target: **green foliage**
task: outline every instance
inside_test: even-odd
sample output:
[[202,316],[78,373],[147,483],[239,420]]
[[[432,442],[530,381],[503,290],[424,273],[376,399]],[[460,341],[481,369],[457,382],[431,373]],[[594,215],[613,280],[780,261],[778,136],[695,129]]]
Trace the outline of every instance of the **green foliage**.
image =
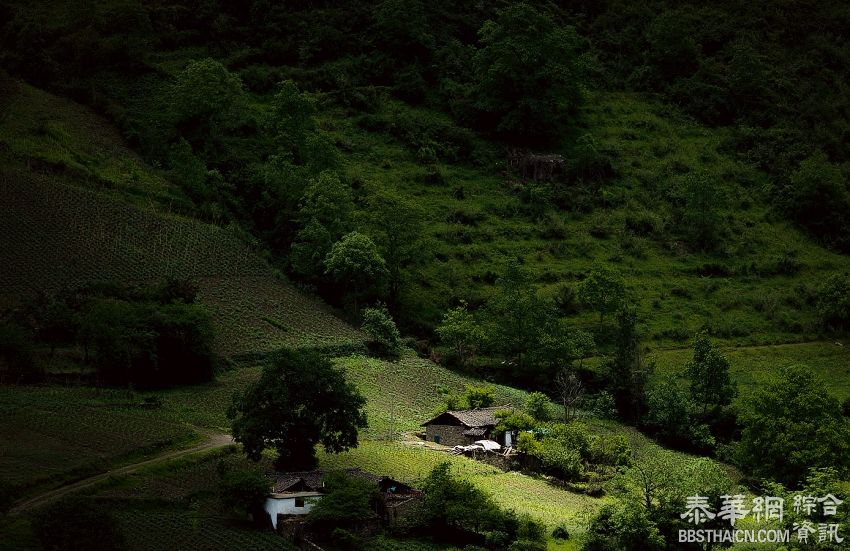
[[478,33],[481,47],[475,55],[476,79],[476,107],[486,115],[486,126],[505,138],[524,143],[554,142],[575,112],[582,99],[581,88],[582,71],[578,51],[580,41],[574,27],[561,27],[548,15],[525,3],[516,3],[499,11],[495,20],[485,22]]
[[471,531],[482,533],[505,530],[505,515],[489,495],[483,492],[470,482],[452,475],[450,463],[446,462],[436,465],[421,485],[424,494],[411,517],[411,524],[415,529],[434,536],[451,537],[451,535]]
[[246,468],[236,468],[228,470],[221,474],[220,489],[222,502],[227,506],[233,509],[253,516],[255,521],[259,522],[267,517],[263,507],[271,485],[261,469],[253,467]]
[[178,76],[168,91],[168,102],[173,125],[184,138],[208,160],[221,151],[227,133],[241,123],[245,113],[246,103],[245,90],[238,76],[229,72],[221,63],[210,58],[191,61]]
[[462,301],[460,305],[447,311],[444,315],[442,322],[435,330],[443,343],[453,348],[462,364],[474,353],[484,340],[484,331],[473,315],[468,309],[466,302]]
[[495,400],[495,392],[492,386],[486,385],[469,385],[465,388],[463,400],[466,405],[470,408],[482,408],[491,406]]
[[694,404],[702,409],[703,414],[710,409],[714,410],[730,404],[737,393],[736,385],[729,377],[730,362],[710,340],[706,332],[702,332],[694,338],[694,358],[685,365],[685,370],[690,380],[690,393]]
[[677,381],[667,380],[650,388],[647,394],[647,413],[641,420],[644,426],[661,440],[676,446],[694,447],[700,450],[706,450],[711,448],[715,442],[707,426],[699,421],[694,412],[696,408],[688,393]]
[[301,93],[296,83],[291,80],[286,80],[279,83],[276,91],[270,103],[268,113],[265,122],[273,138],[278,151],[286,156],[295,163],[302,164],[307,156],[307,144],[308,138],[315,129],[313,119],[314,107],[312,103],[305,95]]
[[324,227],[335,241],[350,230],[354,209],[351,188],[342,181],[336,173],[329,171],[323,171],[318,177],[310,181],[301,199],[298,217],[306,224],[315,219]]
[[212,345],[214,335],[209,311],[198,305],[178,303],[160,305],[147,302],[133,302],[115,298],[92,298],[80,314],[79,337],[84,346],[92,348],[94,362],[105,382],[116,385],[130,384],[143,388],[147,388],[200,382],[212,379],[214,372]]
[[829,162],[825,155],[818,154],[801,162],[797,170],[791,175],[789,184],[784,190],[783,201],[786,210],[796,222],[825,244],[844,252],[850,252],[850,241],[846,230],[850,225],[850,190],[841,167]]
[[354,310],[357,311],[357,299],[372,297],[381,295],[388,274],[385,261],[380,255],[374,243],[369,237],[357,232],[351,232],[343,237],[333,245],[325,260],[326,273],[343,287],[354,301]]
[[850,466],[850,421],[842,416],[839,402],[827,393],[825,384],[804,367],[784,368],[776,381],[753,393],[740,417],[743,429],[738,449],[738,457],[743,467],[756,476],[773,479],[789,486],[799,485],[808,469],[831,466],[843,472]]
[[521,432],[530,430],[534,428],[536,424],[536,420],[529,415],[520,411],[512,410],[504,410],[495,412],[495,416],[499,421],[496,427],[497,432],[516,431]]
[[719,208],[723,206],[723,199],[717,179],[703,173],[686,175],[682,180],[681,189],[681,197],[677,198],[681,203],[681,210],[679,214],[680,231],[696,249],[704,251],[714,250],[720,243],[722,224]]
[[293,270],[297,275],[307,278],[317,278],[324,274],[324,261],[334,242],[332,235],[318,220],[312,217],[305,227],[298,231],[291,246],[290,262]]
[[579,285],[578,296],[581,302],[599,313],[599,323],[601,328],[605,316],[620,309],[625,298],[625,284],[620,274],[609,268],[600,266],[594,268]]
[[364,410],[365,400],[353,385],[346,380],[344,372],[332,364],[328,358],[317,352],[309,350],[281,351],[273,362],[264,369],[261,377],[240,395],[234,395],[233,403],[228,412],[235,440],[243,445],[246,455],[257,462],[266,448],[273,447],[277,453],[276,466],[281,469],[301,470],[313,468],[316,462],[315,445],[320,442],[327,452],[339,452],[356,446],[358,429],[368,426]]
[[834,274],[825,281],[818,290],[817,301],[817,311],[823,325],[828,328],[850,329],[850,276]]
[[82,549],[97,549],[105,551],[119,551],[127,548],[124,538],[116,521],[105,505],[83,499],[67,499],[51,505],[39,512],[33,523],[34,529],[45,551],[72,551]]
[[399,354],[402,345],[401,340],[401,336],[392,317],[385,307],[381,306],[377,308],[367,308],[363,310],[363,319],[361,327],[371,338],[382,355],[395,356]]
[[637,320],[635,311],[627,306],[618,311],[617,328],[614,353],[606,362],[605,366],[607,371],[609,388],[614,398],[618,412],[625,419],[634,421],[640,418],[645,410],[646,386],[655,365],[645,363],[641,357],[639,337],[636,326]]
[[582,548],[585,551],[629,551],[660,550],[664,548],[665,542],[658,529],[651,520],[646,510],[638,505],[627,501],[617,505],[604,505],[596,517],[592,520]]
[[531,392],[527,398],[524,407],[526,413],[536,420],[545,422],[549,420],[550,416],[549,406],[550,400],[548,396],[540,392]]
[[351,476],[344,472],[337,472],[330,475],[326,478],[324,491],[325,495],[315,503],[308,515],[308,521],[322,532],[335,527],[354,527],[357,522],[366,520],[374,516],[374,509],[378,495],[378,487],[372,482],[362,478]]

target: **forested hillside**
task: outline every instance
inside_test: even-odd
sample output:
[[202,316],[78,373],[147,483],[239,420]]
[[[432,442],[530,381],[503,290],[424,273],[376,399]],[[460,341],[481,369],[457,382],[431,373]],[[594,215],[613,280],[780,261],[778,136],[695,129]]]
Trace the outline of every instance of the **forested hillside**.
[[[150,391],[151,407],[116,454],[93,447],[102,462],[190,441],[203,431],[224,429],[223,390],[245,392],[265,368],[297,371],[310,361],[280,350],[323,350],[355,382],[372,422],[365,445],[344,455],[321,454],[324,465],[378,468],[423,485],[436,461],[390,440],[415,429],[433,410],[477,405],[476,392],[517,403],[499,427],[529,434],[520,447],[536,464],[533,482],[455,463],[480,487],[508,489],[495,502],[531,514],[548,532],[522,545],[547,540],[562,516],[584,549],[673,548],[686,486],[705,482],[714,501],[743,479],[746,493],[844,490],[850,475],[850,49],[850,6],[811,0],[626,1],[546,0],[479,2],[396,0],[307,1],[133,0],[88,1],[0,1],[0,385],[63,382]],[[676,471],[676,488],[653,495],[650,466]],[[512,550],[531,527],[518,523],[489,548]],[[86,411],[139,405],[114,404],[98,395],[81,395]],[[187,492],[212,509],[222,505],[193,485]],[[166,386],[201,383],[198,399]],[[557,503],[548,510],[526,494],[539,492]],[[95,469],[78,449],[74,469]],[[45,482],[15,482],[17,495]],[[65,408],[64,393],[44,407]],[[145,522],[162,522],[158,504]],[[52,446],[46,465],[61,465]],[[60,469],[47,483],[74,475]],[[155,431],[147,423],[168,420]]]

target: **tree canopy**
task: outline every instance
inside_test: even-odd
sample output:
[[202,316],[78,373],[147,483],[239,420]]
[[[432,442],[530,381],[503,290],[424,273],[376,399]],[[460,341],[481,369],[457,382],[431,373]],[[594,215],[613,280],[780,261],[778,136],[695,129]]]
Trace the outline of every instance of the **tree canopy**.
[[365,400],[353,385],[346,380],[344,372],[333,365],[329,358],[313,350],[286,350],[279,353],[272,363],[265,368],[259,380],[248,387],[242,395],[236,395],[228,411],[235,440],[241,443],[247,456],[257,462],[265,449],[272,448],[277,452],[276,467],[285,470],[307,470],[316,466],[315,446],[320,443],[327,452],[336,453],[355,447],[358,442],[358,429],[367,427],[367,418],[364,410]]

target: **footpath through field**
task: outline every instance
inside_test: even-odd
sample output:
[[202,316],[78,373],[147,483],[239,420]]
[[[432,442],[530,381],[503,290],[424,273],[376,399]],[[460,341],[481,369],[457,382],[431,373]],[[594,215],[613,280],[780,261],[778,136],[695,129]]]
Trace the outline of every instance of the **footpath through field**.
[[132,473],[142,468],[176,459],[193,454],[225,447],[234,444],[232,436],[228,434],[207,434],[208,438],[204,442],[192,447],[178,450],[174,450],[134,463],[115,468],[93,476],[85,478],[69,484],[28,497],[14,504],[10,511],[11,514],[17,514],[40,506],[85,488],[90,487],[111,477]]

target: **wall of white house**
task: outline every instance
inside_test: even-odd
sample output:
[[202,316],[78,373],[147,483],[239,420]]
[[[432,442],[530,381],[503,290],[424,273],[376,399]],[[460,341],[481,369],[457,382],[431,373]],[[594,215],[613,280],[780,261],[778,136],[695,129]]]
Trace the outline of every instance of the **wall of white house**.
[[311,497],[268,497],[265,502],[264,509],[270,516],[274,528],[277,529],[277,519],[279,514],[290,515],[305,515],[311,510],[315,503],[321,496],[315,496]]

